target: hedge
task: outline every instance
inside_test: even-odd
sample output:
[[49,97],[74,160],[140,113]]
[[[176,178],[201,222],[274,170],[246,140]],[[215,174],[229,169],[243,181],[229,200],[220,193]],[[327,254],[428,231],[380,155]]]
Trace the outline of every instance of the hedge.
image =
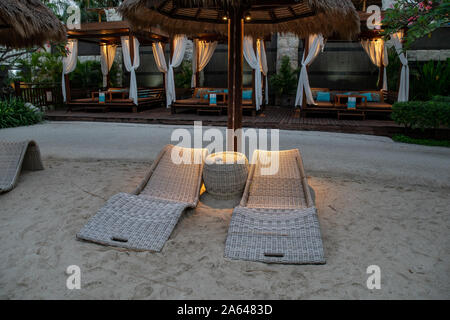
[[438,96],[433,98],[433,100],[424,102],[420,101],[398,102],[393,105],[391,118],[399,124],[403,125],[407,128],[414,129],[419,129],[423,130],[428,129],[435,129],[445,127],[450,127],[450,101],[448,101],[448,97],[440,97]]

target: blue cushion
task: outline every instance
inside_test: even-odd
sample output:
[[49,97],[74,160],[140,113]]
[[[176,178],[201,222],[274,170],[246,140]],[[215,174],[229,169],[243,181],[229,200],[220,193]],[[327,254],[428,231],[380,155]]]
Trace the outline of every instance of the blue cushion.
[[317,101],[320,102],[330,102],[331,99],[330,92],[317,92]]
[[224,89],[223,91],[224,93],[228,93],[228,89]]
[[245,90],[244,92],[243,90],[242,98],[246,100],[252,99],[252,90]]
[[372,94],[370,93],[362,93],[361,95],[366,97],[367,98],[367,102],[373,102]]
[[203,97],[203,99],[208,99],[209,94],[205,94]]

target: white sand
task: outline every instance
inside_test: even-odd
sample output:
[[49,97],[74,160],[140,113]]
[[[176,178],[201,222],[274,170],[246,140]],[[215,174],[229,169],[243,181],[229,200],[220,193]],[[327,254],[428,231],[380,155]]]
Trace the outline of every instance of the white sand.
[[[187,211],[161,253],[137,252],[125,251],[76,240],[75,235],[92,215],[98,210],[111,195],[123,191],[132,191],[149,167],[149,163],[114,160],[91,161],[46,158],[44,171],[23,173],[14,191],[0,196],[0,298],[19,299],[167,299],[242,299],[377,298],[399,299],[408,298],[450,298],[449,187],[420,186],[412,179],[410,184],[390,182],[386,180],[339,173],[328,174],[321,170],[307,170],[310,184],[314,188],[328,264],[320,266],[272,265],[223,259],[224,244],[232,208],[240,200],[218,201],[203,193],[198,209]],[[66,267],[74,264],[80,266],[82,274],[82,289],[71,291],[66,288]],[[366,268],[373,263],[381,267],[381,290],[368,290],[366,286]]]

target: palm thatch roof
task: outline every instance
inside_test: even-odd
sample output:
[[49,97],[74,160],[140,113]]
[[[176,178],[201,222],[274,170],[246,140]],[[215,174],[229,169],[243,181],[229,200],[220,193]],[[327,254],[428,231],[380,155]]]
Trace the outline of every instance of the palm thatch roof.
[[225,18],[230,10],[240,6],[246,16],[250,16],[251,19],[245,21],[245,33],[256,36],[262,36],[277,33],[293,33],[303,38],[313,33],[321,33],[325,36],[335,35],[344,39],[354,38],[360,32],[359,17],[351,0],[125,0],[118,10],[136,29],[158,25],[170,34],[181,33],[191,35],[207,31],[227,35],[227,22]]
[[36,45],[41,45],[47,41],[66,41],[66,35],[65,27],[50,10],[38,0],[0,0],[0,45],[17,48],[26,47],[30,47]]

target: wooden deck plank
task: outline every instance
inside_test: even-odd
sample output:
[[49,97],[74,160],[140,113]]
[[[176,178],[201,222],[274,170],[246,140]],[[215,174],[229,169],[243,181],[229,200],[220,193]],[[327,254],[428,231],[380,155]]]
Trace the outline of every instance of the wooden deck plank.
[[[355,133],[389,136],[402,132],[403,128],[390,120],[361,120],[357,118],[346,117],[345,119],[338,120],[331,115],[327,118],[309,117],[298,117],[293,109],[289,108],[275,107],[266,107],[264,111],[255,116],[247,115],[243,116],[243,127],[293,130],[326,131],[332,132]],[[169,109],[162,107],[155,108],[136,113],[111,111],[106,113],[77,111],[69,112],[62,110],[47,112],[45,118],[54,121],[88,121],[111,122],[146,123],[152,124],[191,125],[196,121],[202,121],[203,125],[216,126],[227,126],[227,115],[199,114],[188,112],[182,112],[175,114],[171,114]]]

